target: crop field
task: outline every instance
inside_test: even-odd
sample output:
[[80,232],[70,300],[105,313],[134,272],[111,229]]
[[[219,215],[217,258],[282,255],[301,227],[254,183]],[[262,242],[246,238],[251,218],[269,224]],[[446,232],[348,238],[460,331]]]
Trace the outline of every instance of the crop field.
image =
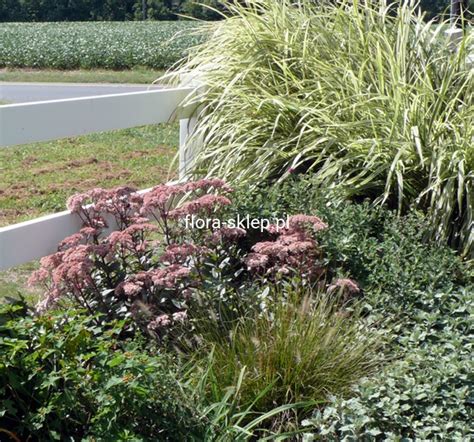
[[167,69],[186,54],[189,48],[199,43],[204,38],[196,32],[199,26],[198,22],[182,21],[150,21],[148,22],[101,22],[51,23],[2,23],[0,27],[0,67],[19,68],[90,69],[96,68],[115,69],[130,69],[137,66],[141,66],[157,69]]

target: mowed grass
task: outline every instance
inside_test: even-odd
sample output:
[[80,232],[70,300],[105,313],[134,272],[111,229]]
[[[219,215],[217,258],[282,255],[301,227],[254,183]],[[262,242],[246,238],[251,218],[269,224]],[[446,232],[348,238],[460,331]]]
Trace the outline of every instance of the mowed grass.
[[38,69],[12,69],[6,68],[0,70],[0,81],[9,82],[44,82],[67,83],[107,83],[150,84],[164,74],[164,71],[145,68],[136,68],[129,70],[114,70],[98,69],[84,70],[86,69],[72,70]]
[[[0,149],[0,227],[34,218],[41,215],[65,210],[65,202],[70,195],[96,187],[108,188],[120,185],[130,185],[139,188],[146,188],[176,177],[176,168],[172,163],[177,151],[178,141],[178,129],[176,125],[163,124],[123,130],[55,141]],[[34,303],[41,291],[27,287],[27,279],[37,264],[30,263],[7,271],[0,272],[0,297],[17,297],[20,293],[26,296],[30,303]]]

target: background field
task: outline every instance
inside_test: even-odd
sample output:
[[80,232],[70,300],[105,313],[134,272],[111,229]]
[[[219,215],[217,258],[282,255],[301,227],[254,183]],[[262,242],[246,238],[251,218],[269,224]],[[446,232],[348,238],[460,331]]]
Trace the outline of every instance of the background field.
[[146,22],[87,22],[65,23],[3,23],[0,29],[0,67],[71,69],[85,68],[128,69],[140,66],[156,69],[165,69],[170,67],[186,54],[189,48],[199,43],[203,39],[196,32],[200,25],[196,22],[186,21],[148,21]]

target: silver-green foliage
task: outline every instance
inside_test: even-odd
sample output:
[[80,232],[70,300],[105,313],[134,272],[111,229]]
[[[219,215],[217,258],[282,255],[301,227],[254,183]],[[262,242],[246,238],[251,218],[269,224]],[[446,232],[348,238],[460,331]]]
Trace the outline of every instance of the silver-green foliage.
[[334,398],[333,403],[321,411],[316,411],[313,418],[304,422],[308,429],[307,440],[339,440],[343,441],[376,440],[442,440],[459,441],[472,440],[474,433],[471,425],[474,415],[472,408],[472,373],[473,367],[472,354],[473,350],[472,331],[474,325],[472,287],[449,289],[432,293],[419,291],[419,308],[411,308],[412,320],[404,322],[399,331],[400,359],[388,366],[375,377],[360,384],[354,392],[355,396],[348,399]]
[[261,182],[271,177],[286,177],[289,168],[311,171],[324,188],[338,186],[348,196],[370,197],[377,203],[386,202],[401,209],[414,205],[427,211],[432,218],[435,237],[444,240],[449,238],[467,253],[473,253],[474,167],[474,75],[466,57],[473,42],[473,33],[467,33],[457,52],[451,50],[443,27],[422,20],[413,3],[398,3],[389,7],[385,1],[342,1],[334,3],[300,1],[296,7],[293,1],[252,0],[249,7],[229,6],[234,16],[213,26],[213,35],[182,67],[183,72],[200,69],[204,92],[195,99],[204,101],[202,117],[195,133],[204,142],[197,158],[198,172],[235,180]]
[[188,48],[200,42],[200,37],[193,32],[197,26],[196,22],[184,21],[165,22],[151,21],[147,22],[106,22],[2,23],[0,27],[0,67],[20,67],[68,69],[75,68],[105,68],[116,69],[131,68],[135,66],[145,66],[153,68],[167,68],[186,55]]

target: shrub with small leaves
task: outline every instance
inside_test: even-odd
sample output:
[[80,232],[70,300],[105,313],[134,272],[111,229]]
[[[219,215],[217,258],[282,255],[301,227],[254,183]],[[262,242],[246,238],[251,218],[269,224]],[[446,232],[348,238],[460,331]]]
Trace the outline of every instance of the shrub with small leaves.
[[367,315],[375,320],[391,320],[395,338],[388,349],[396,359],[376,376],[365,381],[353,391],[353,398],[334,397],[331,404],[316,411],[313,419],[306,420],[308,440],[344,440],[348,441],[403,438],[419,440],[469,440],[472,417],[472,405],[470,375],[472,371],[472,295],[474,288],[468,284],[473,278],[472,262],[463,262],[450,247],[435,244],[429,240],[429,221],[419,213],[413,212],[401,217],[388,209],[371,207],[368,203],[335,203],[330,194],[323,195],[309,178],[300,176],[258,191],[250,197],[237,189],[235,197],[239,204],[239,210],[278,216],[295,213],[303,208],[309,215],[317,213],[329,226],[317,237],[329,270],[337,274],[350,275],[359,283]]
[[[67,436],[72,440],[184,440],[189,437],[199,439],[205,425],[177,379],[175,364],[170,357],[157,351],[145,351],[141,342],[128,340],[124,336],[125,322],[104,322],[102,316],[92,316],[76,311],[61,312],[36,317],[24,316],[21,306],[1,306],[0,311],[0,429],[8,431],[20,440],[63,440]],[[8,433],[0,433],[0,440]]]
[[453,291],[437,292],[432,295],[423,292],[417,293],[427,308],[416,311],[411,320],[400,326],[397,350],[400,358],[386,368],[377,376],[364,382],[356,388],[351,399],[333,398],[332,404],[321,411],[317,411],[313,418],[303,422],[308,428],[308,440],[338,440],[347,441],[372,440],[376,437],[385,440],[471,440],[474,436],[471,424],[474,418],[472,392],[472,354],[473,350],[472,333],[474,325],[472,313],[474,287]]

